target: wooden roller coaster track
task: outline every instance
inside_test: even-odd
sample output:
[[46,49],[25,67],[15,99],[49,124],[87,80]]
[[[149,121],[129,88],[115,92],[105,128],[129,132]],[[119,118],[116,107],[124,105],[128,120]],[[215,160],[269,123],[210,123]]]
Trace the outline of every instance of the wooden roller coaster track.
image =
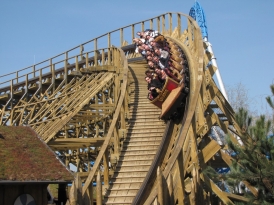
[[[241,131],[235,120],[233,110],[220,91],[213,80],[213,76],[216,69],[211,63],[211,53],[207,52],[207,45],[203,42],[199,27],[193,19],[185,14],[169,12],[156,17],[129,25],[115,30],[91,40],[63,53],[37,64],[0,77],[1,81],[0,86],[0,124],[6,126],[31,126],[40,136],[56,153],[66,165],[75,171],[76,179],[85,183],[81,189],[81,183],[73,183],[72,190],[77,189],[80,194],[75,200],[80,204],[93,204],[93,191],[96,183],[97,195],[97,204],[216,204],[220,202],[224,204],[233,204],[237,201],[248,201],[244,197],[226,191],[214,181],[203,173],[206,167],[220,168],[229,167],[232,158],[225,143],[220,143],[220,136],[228,135],[236,143]],[[146,28],[155,29],[174,42],[182,49],[188,61],[190,82],[190,91],[188,95],[182,116],[175,120],[163,121],[158,118],[162,111],[147,101],[144,74],[147,65],[143,58],[135,52],[135,46],[131,43],[136,31],[142,31]],[[256,195],[256,190],[245,181],[246,186]],[[91,47],[92,51],[84,51]]]

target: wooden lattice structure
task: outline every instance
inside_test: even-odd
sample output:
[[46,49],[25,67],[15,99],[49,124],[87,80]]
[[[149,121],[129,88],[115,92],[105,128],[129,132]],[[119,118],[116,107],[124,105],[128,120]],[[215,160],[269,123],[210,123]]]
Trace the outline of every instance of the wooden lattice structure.
[[[76,200],[83,200],[83,204],[92,204],[93,198],[93,182],[97,181],[97,203],[114,204],[152,204],[156,201],[161,204],[212,204],[220,202],[227,204],[232,204],[236,201],[247,201],[244,197],[223,190],[207,176],[202,171],[208,166],[215,168],[229,167],[232,159],[225,145],[216,139],[216,133],[227,135],[236,142],[241,132],[235,120],[233,110],[212,79],[216,68],[210,64],[212,54],[206,50],[207,46],[202,39],[199,27],[195,21],[190,17],[181,13],[167,13],[156,17],[129,25],[110,32],[42,62],[7,75],[1,76],[0,93],[0,121],[1,125],[24,125],[32,127],[50,147],[55,151],[68,167],[74,167],[78,177],[76,181],[80,180],[85,183],[81,191],[83,197],[78,196]],[[145,97],[146,87],[143,81],[144,71],[147,66],[143,58],[135,52],[135,45],[131,44],[136,32],[148,28],[158,30],[167,38],[179,45],[186,55],[189,67],[190,90],[182,117],[174,121],[163,121],[158,119],[161,110],[153,107]],[[254,193],[257,191],[246,183],[247,187]],[[101,178],[104,183],[104,190],[100,185]],[[81,183],[76,183],[79,191]],[[99,201],[104,195],[104,202]]]

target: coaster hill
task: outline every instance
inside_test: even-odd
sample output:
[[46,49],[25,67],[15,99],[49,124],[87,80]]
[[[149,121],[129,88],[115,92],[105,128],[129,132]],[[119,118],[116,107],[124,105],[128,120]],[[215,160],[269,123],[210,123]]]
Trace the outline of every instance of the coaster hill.
[[[167,13],[114,30],[37,64],[0,77],[0,123],[4,126],[30,126],[50,148],[56,153],[66,166],[75,172],[75,181],[72,186],[69,200],[72,205],[76,200],[80,204],[93,204],[93,193],[96,188],[96,204],[153,204],[157,202],[161,204],[233,204],[238,201],[248,201],[243,197],[223,190],[207,176],[203,172],[209,165],[215,169],[229,167],[232,158],[224,144],[219,142],[220,135],[215,133],[224,133],[236,142],[241,131],[235,120],[233,110],[213,80],[216,69],[211,63],[213,54],[207,50],[208,45],[203,41],[200,29],[195,20],[189,16],[181,13]],[[183,51],[187,59],[189,71],[189,91],[184,106],[180,106],[179,117],[172,120],[168,119],[164,120],[158,119],[162,111],[147,99],[147,85],[144,79],[147,63],[141,55],[135,52],[135,45],[131,42],[137,31],[143,31],[147,28],[157,30],[168,39],[176,43]],[[255,189],[245,182],[251,192],[256,193]]]

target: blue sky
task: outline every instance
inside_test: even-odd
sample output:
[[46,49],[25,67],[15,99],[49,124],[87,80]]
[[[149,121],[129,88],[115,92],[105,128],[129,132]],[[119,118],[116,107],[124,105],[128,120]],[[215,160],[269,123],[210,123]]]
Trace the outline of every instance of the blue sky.
[[[18,70],[49,58],[114,29],[147,19],[168,12],[180,12],[188,14],[195,1],[191,0],[176,0],[168,1],[158,0],[142,1],[122,0],[80,1],[66,0],[48,0],[44,1],[24,0],[14,0],[10,1],[0,0],[0,24],[1,28],[0,37],[0,75]],[[273,38],[274,28],[274,0],[257,1],[253,0],[218,0],[199,0],[206,14],[209,36],[225,87],[234,86],[240,83],[248,90],[251,108],[264,112],[265,106],[265,97],[270,94],[269,85],[274,83],[273,54],[274,42]]]

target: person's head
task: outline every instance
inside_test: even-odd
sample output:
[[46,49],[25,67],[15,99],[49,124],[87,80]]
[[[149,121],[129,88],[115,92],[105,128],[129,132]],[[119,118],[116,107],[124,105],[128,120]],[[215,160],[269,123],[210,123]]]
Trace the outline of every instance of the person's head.
[[139,39],[138,38],[134,38],[133,41],[133,42],[137,44],[139,41]]
[[154,47],[155,45],[156,47],[156,42],[154,41],[150,41],[150,45]]
[[148,64],[150,68],[154,68],[154,64],[153,61],[149,60],[148,63]]
[[143,42],[139,39],[137,43],[139,44],[137,45],[143,45]]
[[143,39],[146,39],[147,37],[147,33],[143,32],[142,31],[142,35],[141,33]]
[[[135,33],[139,36],[141,37],[139,38],[145,38],[145,33],[143,32],[137,32],[137,33]],[[139,33],[139,35],[137,34],[138,33]]]
[[148,61],[152,61],[153,59],[151,55],[147,55],[146,58]]
[[149,50],[147,50],[146,53],[147,56],[151,55],[151,51]]
[[137,32],[136,33],[137,36],[141,36],[141,32],[139,31]]
[[144,49],[147,51],[150,51],[151,50],[149,46],[148,45],[144,45]]
[[156,66],[155,71],[157,74],[161,74],[161,69],[160,69],[157,67]]
[[141,46],[138,46],[138,49],[142,51],[144,50],[143,46],[139,45]]
[[154,50],[156,54],[160,56],[161,54],[160,50],[157,48]]
[[145,79],[147,83],[151,83],[151,78],[147,76],[146,75]]
[[152,73],[152,70],[151,72],[148,68],[145,72],[146,77],[151,77]]
[[154,56],[153,59],[153,61],[158,62],[159,60],[158,56]]

